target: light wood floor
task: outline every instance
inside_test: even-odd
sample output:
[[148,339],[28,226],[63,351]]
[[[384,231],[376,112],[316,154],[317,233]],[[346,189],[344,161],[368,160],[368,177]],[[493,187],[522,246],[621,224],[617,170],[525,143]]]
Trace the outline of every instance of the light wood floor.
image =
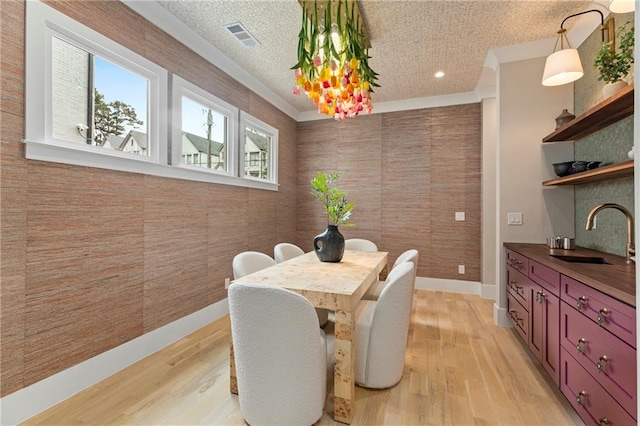
[[[556,387],[551,383],[512,330],[494,325],[492,317],[492,301],[482,299],[477,296],[438,292],[416,291],[404,373],[400,383],[389,390],[369,390],[357,387],[354,425],[416,425],[420,424],[489,425],[573,425],[582,423]],[[236,395],[229,394],[229,350],[230,328],[228,315],[96,385],[29,420],[24,424],[69,425],[91,424],[146,425],[244,425]],[[329,386],[325,413],[317,425],[341,425],[332,420],[332,394]]]

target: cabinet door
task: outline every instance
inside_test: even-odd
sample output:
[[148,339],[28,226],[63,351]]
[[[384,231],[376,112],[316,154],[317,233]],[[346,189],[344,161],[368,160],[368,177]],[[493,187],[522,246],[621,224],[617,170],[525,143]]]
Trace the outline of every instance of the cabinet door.
[[588,373],[582,367],[563,346],[561,350],[562,356],[562,375],[561,390],[586,424],[593,425],[633,425],[637,424],[634,418],[627,413],[607,391]]
[[531,286],[530,281],[526,276],[509,265],[507,268],[507,291],[511,293],[527,310],[529,309],[530,301]]
[[569,277],[561,276],[562,286],[562,300],[573,306],[592,321],[621,339],[634,348],[636,347],[636,309],[621,302],[603,293]]
[[559,385],[560,376],[559,372],[560,360],[560,307],[559,298],[549,292],[539,285],[533,285],[529,323],[530,321],[529,347],[540,362],[545,370],[556,384]]
[[509,316],[512,323],[515,329],[526,344],[528,341],[529,328],[528,317],[528,313],[526,309],[509,293],[507,293],[507,304]]
[[635,417],[637,408],[637,381],[636,350],[617,338],[566,303],[562,301],[561,314],[562,347],[572,354],[573,358],[623,406],[631,414]]

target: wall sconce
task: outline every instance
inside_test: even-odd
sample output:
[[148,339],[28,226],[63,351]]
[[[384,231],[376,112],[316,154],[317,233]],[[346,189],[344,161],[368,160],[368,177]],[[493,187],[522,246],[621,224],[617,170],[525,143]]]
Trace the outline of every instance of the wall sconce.
[[[562,21],[554,49],[553,53],[547,57],[542,80],[542,85],[547,86],[557,86],[573,82],[581,78],[584,74],[579,55],[577,49],[571,47],[566,35],[566,29],[563,28],[565,22],[570,18],[592,12],[598,13],[601,18],[602,41],[605,42],[605,30],[609,30],[609,39],[613,39],[611,32],[613,28],[613,22],[608,21],[606,26],[604,22],[604,15],[599,10],[593,9],[586,11],[574,14],[567,17]],[[560,42],[560,50],[555,50]]]
[[613,13],[626,13],[635,11],[635,0],[611,0],[609,6],[609,10]]

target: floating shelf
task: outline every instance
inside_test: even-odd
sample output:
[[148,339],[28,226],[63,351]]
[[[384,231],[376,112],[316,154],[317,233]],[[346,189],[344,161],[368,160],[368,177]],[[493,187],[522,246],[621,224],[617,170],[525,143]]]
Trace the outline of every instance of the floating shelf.
[[543,186],[574,185],[589,183],[606,180],[624,177],[633,176],[634,172],[634,160],[629,160],[623,162],[607,165],[596,169],[590,170],[543,182]]
[[634,85],[630,84],[619,92],[599,103],[590,109],[559,128],[544,138],[542,142],[550,142],[569,141],[579,139],[606,127],[616,122],[633,114],[634,110]]

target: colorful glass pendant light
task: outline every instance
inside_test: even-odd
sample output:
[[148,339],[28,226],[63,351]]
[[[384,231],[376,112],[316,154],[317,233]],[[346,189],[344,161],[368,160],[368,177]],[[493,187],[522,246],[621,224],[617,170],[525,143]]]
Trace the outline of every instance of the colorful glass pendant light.
[[298,96],[304,91],[317,108],[319,113],[332,116],[337,120],[356,117],[362,112],[369,114],[373,108],[370,97],[374,87],[380,87],[376,82],[377,74],[369,67],[368,44],[365,28],[355,0],[299,0],[302,7],[302,27],[299,34],[298,53],[298,62],[291,68],[295,70],[295,84],[292,92]]

